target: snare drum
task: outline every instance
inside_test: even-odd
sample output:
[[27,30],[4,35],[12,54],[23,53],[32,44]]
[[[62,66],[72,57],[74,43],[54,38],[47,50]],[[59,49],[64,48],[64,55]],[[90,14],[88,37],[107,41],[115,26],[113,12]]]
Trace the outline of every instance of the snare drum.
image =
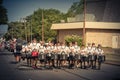
[[42,52],[40,52],[39,57],[38,55],[39,60],[44,60],[45,58],[45,54]]
[[67,58],[67,54],[66,56],[65,52],[62,52],[60,58],[62,60],[66,60]]

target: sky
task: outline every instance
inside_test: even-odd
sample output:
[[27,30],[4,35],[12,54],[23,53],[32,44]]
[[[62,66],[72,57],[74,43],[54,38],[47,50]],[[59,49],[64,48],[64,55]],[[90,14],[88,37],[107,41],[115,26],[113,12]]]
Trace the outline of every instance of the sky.
[[40,8],[47,9],[51,8],[60,10],[62,12],[66,13],[71,6],[73,2],[77,2],[81,0],[3,0],[3,6],[7,9],[8,13],[8,18],[9,22],[12,22],[20,20],[20,18],[23,18],[29,15],[30,15],[35,11]]

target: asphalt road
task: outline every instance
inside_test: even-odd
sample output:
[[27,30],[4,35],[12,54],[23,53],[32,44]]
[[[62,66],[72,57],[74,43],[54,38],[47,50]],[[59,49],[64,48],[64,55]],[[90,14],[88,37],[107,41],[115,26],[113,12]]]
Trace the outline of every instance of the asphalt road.
[[6,51],[2,52],[0,52],[0,80],[120,80],[120,66],[116,66],[107,64],[102,64],[102,69],[100,70],[94,70],[90,69],[86,70],[82,69],[61,69],[45,70],[35,70],[30,68],[28,69],[22,70],[24,69],[20,70],[19,68],[21,67],[21,63],[17,64],[14,64],[14,56],[10,53]]

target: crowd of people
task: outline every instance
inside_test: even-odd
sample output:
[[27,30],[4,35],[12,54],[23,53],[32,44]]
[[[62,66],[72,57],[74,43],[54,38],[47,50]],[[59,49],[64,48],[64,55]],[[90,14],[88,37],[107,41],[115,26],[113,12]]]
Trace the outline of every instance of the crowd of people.
[[37,42],[36,38],[35,40],[34,38],[32,42],[25,44],[27,43],[22,44],[24,43],[19,39],[14,39],[11,44],[14,46],[12,51],[13,51],[15,58],[16,62],[18,63],[23,60],[25,60],[27,61],[27,65],[34,68],[40,67],[49,68],[67,68],[71,69],[76,68],[86,69],[90,68],[92,69],[96,69],[100,70],[101,68],[101,64],[105,61],[105,57],[104,52],[100,44],[99,43],[96,47],[95,43],[88,43],[87,46],[81,45],[83,46],[78,46],[78,43],[76,42],[70,42],[67,46],[65,43],[61,42],[59,42],[55,44],[51,42],[45,43],[43,41]]
[[36,68],[39,66],[37,65],[38,63],[40,64],[39,67],[42,66],[42,67],[57,68],[67,68],[71,69],[75,68],[88,69],[86,68],[97,69],[101,69],[101,63],[105,61],[105,57],[104,52],[102,49],[100,44],[96,47],[95,43],[90,44],[89,42],[88,45],[85,47],[84,45],[80,46],[82,47],[78,46],[77,42],[70,42],[68,46],[65,43],[61,42],[61,43],[59,42],[55,44],[51,42],[50,42],[46,44],[43,42],[42,41],[38,42],[37,42],[36,38],[35,40],[34,38],[32,42],[25,45],[21,45],[23,46],[21,48],[17,43],[16,46],[16,52],[13,54],[16,56],[18,56],[16,60],[19,61],[22,59],[23,60],[27,59],[26,60],[29,67],[30,66],[34,68]]

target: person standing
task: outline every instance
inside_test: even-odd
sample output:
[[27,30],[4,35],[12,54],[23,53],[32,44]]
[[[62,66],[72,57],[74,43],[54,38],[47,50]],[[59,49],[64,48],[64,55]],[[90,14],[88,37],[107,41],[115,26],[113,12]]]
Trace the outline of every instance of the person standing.
[[[50,44],[51,43],[47,44],[46,45],[45,49],[46,61],[46,66],[45,64],[46,68],[51,68],[52,65],[51,60],[51,55],[52,57]],[[47,67],[47,65],[48,65],[48,66]]]
[[74,59],[75,67],[78,68],[79,67],[78,63],[79,65],[80,55],[79,53],[80,49],[80,45],[79,47],[77,42],[76,41],[73,45],[74,51],[74,55],[75,53]]
[[74,67],[74,55],[75,57],[74,47],[71,41],[69,44],[69,54],[68,52],[69,56],[68,59],[69,67],[70,69]]
[[86,61],[86,52],[85,47],[86,46],[82,45],[80,50],[81,58],[80,65],[82,66],[79,68],[84,69],[86,69],[86,63],[85,65]]
[[39,44],[38,44],[36,39],[34,38],[32,42],[33,43],[30,43],[31,50],[32,50],[31,54],[32,58],[32,66],[33,68],[37,68],[37,64],[38,56]]
[[61,46],[59,42],[58,42],[56,46],[57,59],[57,68],[60,68],[61,64]]
[[15,50],[14,48],[14,54],[16,62],[20,62],[21,58],[21,54],[22,46],[23,43],[21,39],[19,38],[20,39],[15,40],[17,39],[12,40],[14,41]]
[[104,51],[102,49],[100,44],[99,43],[96,50],[97,54],[97,58],[98,66],[98,70],[102,69],[101,68],[101,64],[104,56]]
[[92,43],[91,49],[92,59],[92,69],[96,69],[96,65],[97,57],[96,48],[95,43]]
[[87,59],[87,66],[88,68],[91,67],[92,63],[93,63],[92,60],[92,48],[90,43],[88,43],[88,46],[87,44],[85,51],[86,49],[87,57],[86,61]]
[[64,67],[68,64],[66,64],[67,62],[67,58],[68,48],[65,44],[66,43],[61,43],[60,54],[61,52],[60,57],[60,62],[62,67]]
[[38,58],[42,66],[44,65],[45,68],[45,59],[46,61],[45,54],[45,50],[44,52],[45,48],[44,44],[41,40],[40,43],[39,50],[39,54]]

